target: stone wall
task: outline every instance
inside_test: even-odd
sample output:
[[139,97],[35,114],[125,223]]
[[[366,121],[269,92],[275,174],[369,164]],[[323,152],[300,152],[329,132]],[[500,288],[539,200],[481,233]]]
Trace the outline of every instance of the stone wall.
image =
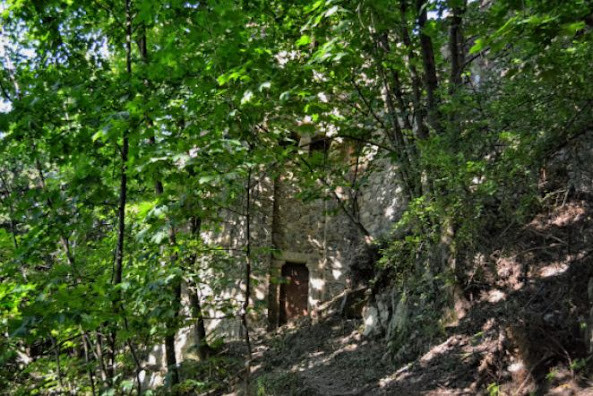
[[380,159],[375,161],[375,167],[366,186],[361,190],[361,197],[359,201],[360,211],[360,220],[374,237],[380,237],[389,233],[394,224],[401,216],[407,205],[403,193],[401,185],[396,175],[396,167],[386,159]]
[[[219,300],[230,301],[234,306],[232,312],[223,313],[216,309],[216,305],[205,303],[207,332],[234,339],[243,338],[243,331],[239,316],[240,310],[243,303],[245,286],[244,275],[246,260],[245,250],[247,245],[246,222],[246,196],[242,198],[233,208],[221,210],[220,216],[224,219],[222,229],[215,231],[209,231],[202,233],[202,237],[207,243],[225,248],[230,259],[209,274],[211,279],[219,279],[221,270],[225,274],[224,278],[231,281],[228,285],[214,286],[203,284],[200,291],[202,296],[214,296]],[[252,180],[251,197],[250,224],[252,259],[252,283],[251,306],[258,310],[252,318],[256,327],[260,327],[264,325],[267,302],[268,277],[272,256],[270,249],[272,245],[272,229],[274,198],[274,181],[264,173],[254,173]]]
[[[252,192],[254,213],[251,225],[253,246],[262,249],[254,265],[256,284],[252,304],[258,308],[252,318],[253,327],[273,329],[278,325],[279,295],[279,286],[275,280],[279,279],[282,266],[287,262],[304,263],[309,271],[309,312],[314,315],[317,307],[322,303],[330,300],[352,286],[352,269],[365,259],[365,242],[364,237],[348,216],[341,210],[335,199],[319,199],[306,203],[297,197],[299,193],[299,181],[289,167],[273,180],[264,175],[255,176],[257,182]],[[358,170],[370,173],[358,192],[356,216],[374,239],[386,235],[401,214],[405,205],[393,166],[387,159],[375,159],[376,152],[369,152],[364,159],[366,165]],[[225,224],[220,232],[203,234],[204,240],[234,249],[242,249],[245,244],[245,218],[230,212],[225,215]],[[236,282],[219,297],[243,301],[243,262],[240,253],[233,255],[238,259],[225,273],[236,278]],[[243,334],[238,316],[229,318],[208,320],[208,331],[238,339]],[[219,317],[220,313],[209,311],[208,317]],[[203,289],[204,295],[215,291]],[[244,202],[238,206],[245,207]]]
[[[279,285],[276,281],[284,264],[289,262],[306,264],[309,272],[308,312],[315,317],[317,307],[333,298],[352,286],[352,269],[364,261],[365,238],[347,215],[341,210],[336,199],[319,199],[306,203],[298,198],[299,182],[288,166],[279,176],[272,178],[264,172],[254,173],[251,191],[252,200],[251,237],[253,253],[253,288],[251,306],[256,308],[251,316],[252,330],[272,329],[278,326],[279,314]],[[202,274],[220,280],[219,271],[224,271],[224,278],[231,281],[226,285],[209,285],[205,281],[200,290],[209,337],[223,336],[227,339],[242,339],[243,331],[239,315],[241,305],[244,300],[244,275],[246,235],[245,196],[234,207],[220,210],[222,225],[219,229],[203,232],[201,237],[208,243],[227,250],[229,259]],[[388,160],[376,158],[376,152],[367,152],[357,172],[365,172],[365,182],[357,192],[355,216],[375,239],[389,233],[394,222],[400,217],[405,205],[393,166]],[[192,326],[179,330],[176,341],[178,362],[196,357],[193,347],[197,343]],[[165,367],[163,346],[155,346],[148,359],[153,368]],[[209,301],[232,301],[234,309],[225,313]],[[145,378],[146,383],[160,383],[166,370],[162,369]],[[339,188],[337,194],[343,197],[351,197]],[[203,268],[208,267],[208,263],[203,263]]]

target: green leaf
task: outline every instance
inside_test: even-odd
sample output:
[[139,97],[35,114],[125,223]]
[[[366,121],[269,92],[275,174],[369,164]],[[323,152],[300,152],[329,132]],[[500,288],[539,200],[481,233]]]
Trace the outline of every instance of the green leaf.
[[312,42],[311,37],[307,35],[302,35],[298,41],[297,39],[296,46],[299,47],[306,46]]
[[586,23],[584,21],[581,21],[572,23],[563,26],[563,30],[569,35],[573,35],[582,30],[586,27]]
[[485,46],[485,40],[481,38],[477,38],[473,46],[470,48],[469,52],[470,54],[474,54],[479,52],[483,50]]

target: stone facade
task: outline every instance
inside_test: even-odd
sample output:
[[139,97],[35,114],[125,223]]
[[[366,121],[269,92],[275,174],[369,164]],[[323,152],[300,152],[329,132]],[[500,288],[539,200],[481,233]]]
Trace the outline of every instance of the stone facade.
[[[287,262],[305,264],[309,271],[308,312],[314,316],[318,305],[330,300],[352,286],[351,269],[356,266],[365,245],[365,239],[349,217],[341,211],[336,199],[319,199],[306,203],[297,198],[300,192],[297,176],[288,168],[273,180],[264,174],[256,175],[252,195],[253,218],[251,224],[253,244],[259,252],[254,263],[255,290],[252,296],[252,306],[256,307],[256,312],[252,317],[253,327],[272,329],[279,325],[279,285],[276,281],[280,276],[282,266]],[[368,163],[374,162],[366,181],[357,192],[357,208],[355,216],[375,239],[389,233],[394,222],[400,217],[405,205],[394,167],[386,159],[373,159],[376,153],[370,152],[363,158]],[[245,218],[232,213],[226,216],[225,226],[219,233],[202,235],[207,241],[234,249],[242,249],[245,245]],[[209,332],[237,338],[243,334],[238,316],[207,320]],[[243,265],[234,264],[226,273],[237,277],[233,288],[226,291],[223,297],[243,301]],[[217,312],[210,311],[208,317],[217,317]],[[213,290],[203,290],[207,294]]]
[[[278,280],[283,265],[288,262],[306,265],[309,272],[308,311],[311,316],[315,316],[318,307],[352,287],[352,268],[358,265],[365,245],[365,238],[349,217],[341,210],[336,199],[319,199],[306,203],[297,197],[299,192],[297,177],[288,166],[279,176],[272,178],[264,173],[254,173],[251,191],[251,239],[254,258],[252,276],[253,288],[251,307],[256,307],[250,319],[253,330],[270,330],[278,327],[280,305]],[[222,286],[202,286],[200,290],[209,337],[223,336],[227,339],[243,339],[243,330],[239,316],[241,304],[244,300],[244,275],[246,235],[245,201],[244,197],[236,206],[221,213],[222,225],[219,230],[202,233],[202,238],[209,244],[220,246],[226,250],[231,258],[223,265],[211,270],[212,279],[220,278],[214,271],[224,271],[226,279],[232,279],[229,284]],[[397,179],[395,170],[388,160],[375,158],[376,152],[368,152],[364,158],[364,164],[359,171],[368,173],[364,183],[356,193],[357,201],[355,216],[375,239],[389,233],[394,222],[400,217],[405,205]],[[180,329],[176,340],[178,363],[187,358],[195,358],[194,346],[196,342],[193,327]],[[156,368],[160,364],[165,367],[163,346],[156,346],[149,356],[149,363]],[[216,304],[208,301],[231,301],[234,307],[231,313],[221,311]],[[160,382],[166,370],[162,369],[145,379],[147,385]],[[335,191],[340,196],[348,196],[342,191]]]

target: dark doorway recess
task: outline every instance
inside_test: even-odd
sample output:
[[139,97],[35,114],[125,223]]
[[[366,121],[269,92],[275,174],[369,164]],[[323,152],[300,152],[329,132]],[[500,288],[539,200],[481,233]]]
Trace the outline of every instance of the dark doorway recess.
[[283,265],[281,274],[285,281],[280,288],[280,301],[279,324],[282,325],[298,317],[305,316],[308,314],[308,301],[309,271],[305,264],[288,262]]

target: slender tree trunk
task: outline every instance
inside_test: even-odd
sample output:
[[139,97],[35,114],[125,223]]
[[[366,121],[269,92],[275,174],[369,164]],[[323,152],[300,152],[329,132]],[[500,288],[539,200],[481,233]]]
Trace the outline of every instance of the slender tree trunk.
[[[108,385],[111,377],[109,372],[105,363],[105,358],[103,354],[103,348],[102,335],[97,332],[96,337],[97,335],[96,353],[95,351],[96,358],[99,363],[100,370],[102,382],[106,385]],[[90,345],[90,339],[89,342]]]
[[428,131],[424,122],[425,113],[422,104],[422,83],[415,65],[415,55],[408,29],[407,4],[407,0],[401,0],[400,3],[401,30],[402,40],[408,51],[407,61],[410,72],[412,84],[414,113],[414,118],[417,130],[417,136],[421,139],[426,139],[428,136]]
[[[270,259],[272,263],[277,257],[277,253],[280,248],[279,236],[281,231],[280,216],[280,198],[282,178],[281,173],[273,179],[273,191],[271,235],[271,240],[272,250],[270,254]],[[275,329],[279,326],[279,286],[274,279],[278,277],[280,270],[271,264],[268,276],[268,323],[267,330],[271,331]]]
[[[194,289],[192,293],[190,290],[190,302],[192,311],[192,315],[196,318],[195,331],[197,345],[198,355],[201,360],[206,360],[211,356],[212,350],[208,344],[206,337],[207,337],[204,318],[200,300],[199,287],[197,283],[190,283],[188,289]],[[200,218],[196,216],[192,216],[190,220],[190,232],[194,240],[200,239],[201,222]],[[190,259],[190,265],[195,266],[197,259],[197,255],[194,253]]]
[[[449,47],[451,68],[449,90],[449,95],[453,97],[462,84],[462,75],[465,56],[465,51],[463,45],[463,18],[466,8],[466,0],[462,0],[461,5],[457,2],[451,6],[452,12],[449,30]],[[455,218],[446,216],[442,223],[443,232],[441,237],[443,261],[441,265],[448,271],[451,271],[457,281],[457,252],[455,244],[456,228]],[[451,298],[456,306],[467,306],[467,302],[462,293],[458,292],[459,287],[456,283],[449,292]],[[457,129],[457,118],[454,113],[450,113],[448,119],[453,128]],[[457,140],[458,136],[454,135],[450,150],[454,150],[454,146]]]
[[59,386],[60,388],[60,392],[64,392],[64,387],[62,374],[61,370],[60,353],[60,348],[59,344],[55,338],[54,337],[50,337],[52,344],[54,352],[56,363],[56,367]]
[[249,395],[251,370],[252,349],[248,323],[248,312],[250,303],[251,287],[251,204],[251,192],[252,170],[251,167],[248,172],[246,187],[246,205],[245,209],[246,219],[246,260],[244,277],[245,287],[244,301],[241,312],[241,319],[244,330],[244,338],[247,349],[245,384],[245,394]]
[[462,30],[463,16],[466,6],[464,1],[461,7],[459,6],[452,6],[452,12],[451,21],[449,29],[449,47],[451,66],[450,84],[449,93],[453,94],[458,86],[462,85],[462,71],[465,57],[463,45],[463,32]]
[[[180,382],[177,359],[176,358],[175,337],[177,329],[177,320],[181,305],[181,280],[176,278],[173,282],[172,288],[173,294],[173,303],[174,316],[173,320],[169,320],[166,325],[167,331],[165,338],[165,352],[168,374],[169,372],[169,386],[172,387],[176,385]],[[169,246],[174,249],[177,244],[176,232],[174,227],[171,223],[169,226]],[[161,180],[155,181],[155,191],[157,196],[162,196],[164,189]],[[170,258],[171,267],[176,267],[177,255],[173,253]],[[154,137],[150,138],[151,144],[156,144]],[[166,221],[171,221],[168,217]]]
[[[377,54],[378,58],[377,67],[385,93],[385,99],[390,121],[392,127],[391,140],[400,157],[399,164],[399,169],[400,177],[405,186],[407,196],[409,200],[413,199],[417,183],[413,174],[412,164],[414,163],[412,156],[413,156],[411,148],[406,144],[406,140],[399,122],[400,116],[393,101],[394,93],[386,72],[382,65],[383,53],[389,53],[390,49],[387,34],[383,34],[377,41]],[[403,107],[401,116],[402,120],[406,118],[405,111]]]
[[[125,247],[125,212],[127,200],[127,171],[129,147],[129,131],[126,127],[122,134],[121,159],[120,190],[118,213],[118,232],[115,263],[114,279],[113,283],[116,285],[122,283],[124,249]],[[131,0],[126,0],[125,4],[126,8],[126,67],[129,80],[131,80],[132,74],[131,46],[132,26],[130,5]]]
[[429,123],[436,133],[441,133],[441,127],[439,118],[437,96],[438,82],[433,45],[431,37],[426,33],[427,11],[428,0],[417,0],[418,23],[420,35],[420,42],[424,69],[426,92],[427,90],[427,103]]
[[[173,320],[169,320],[166,325],[167,331],[165,338],[165,352],[168,374],[169,372],[169,386],[172,387],[178,384],[180,380],[175,350],[175,337],[177,329],[177,320],[181,306],[181,279],[175,279],[172,286],[173,296],[173,303],[174,316]],[[170,223],[168,236],[170,247],[174,248],[177,244],[176,232],[174,226]],[[157,196],[162,196],[164,192],[162,181],[158,180],[155,183],[155,192]],[[173,253],[170,258],[171,267],[176,267],[177,255]],[[151,137],[150,144],[156,144],[155,138]],[[168,217],[166,221],[171,221]]]
[[401,118],[403,123],[403,127],[411,131],[413,130],[413,127],[409,112],[409,106],[405,104],[404,95],[402,89],[401,79],[397,70],[391,70],[393,93],[401,112]]
[[[180,379],[178,365],[175,353],[175,337],[177,329],[177,319],[179,315],[181,302],[181,279],[175,278],[172,285],[173,293],[173,301],[174,319],[167,322],[167,333],[165,337],[165,349],[167,368],[170,379],[170,388],[180,383]],[[176,233],[173,225],[169,225],[169,244],[173,249],[176,245]],[[177,258],[173,253],[170,259],[173,268],[176,264]]]
[[[177,361],[175,351],[175,337],[177,329],[177,320],[181,305],[181,279],[175,279],[172,287],[173,295],[174,320],[167,321],[167,332],[165,336],[165,352],[168,374],[169,372],[169,386],[172,387],[178,384],[180,380]],[[145,27],[141,27],[144,29],[138,42],[138,46],[144,63],[148,65],[148,53],[146,32]],[[177,243],[175,229],[171,223],[169,226],[169,244],[173,249]],[[155,192],[157,196],[162,196],[164,192],[163,183],[159,180],[155,180]],[[173,268],[176,264],[176,255],[172,254],[170,258],[171,265]],[[150,144],[156,145],[156,140],[153,134],[149,139]],[[149,127],[154,126],[149,116],[147,123]],[[144,80],[145,85],[148,86],[148,81]],[[168,217],[166,221],[171,221]]]
[[190,294],[190,299],[192,314],[196,319],[195,328],[195,332],[197,345],[198,355],[201,361],[208,359],[212,355],[212,350],[208,344],[206,337],[207,337],[202,309],[200,301],[200,296],[196,286],[196,291]]
[[90,343],[88,339],[88,335],[85,331],[82,338],[84,351],[85,362],[87,366],[87,370],[91,387],[92,395],[94,396],[96,395],[96,391],[94,375],[94,370],[91,368],[90,363],[90,359],[89,350],[91,347]]
[[[127,198],[127,173],[129,146],[129,131],[126,127],[122,133],[122,145],[120,149],[120,161],[121,165],[120,172],[120,189],[118,211],[118,229],[113,282],[114,287],[122,283],[123,272],[123,263],[125,244],[125,218]],[[131,84],[132,74],[132,50],[131,46],[132,34],[132,19],[131,0],[125,0],[126,34],[125,44],[126,52],[126,70],[128,77],[128,83]],[[115,361],[117,342],[117,326],[115,323],[111,333],[110,363],[109,374],[112,380],[115,375]],[[116,296],[114,302],[114,310],[117,314],[121,314],[121,296]]]
[[[138,395],[142,395],[142,386],[140,376],[142,369],[141,363],[139,359],[134,346],[129,338],[126,342],[129,348],[136,367],[135,373],[136,377],[136,382]],[[130,333],[127,317],[125,315],[125,311],[122,305],[122,311],[124,322],[124,327],[126,332]]]

